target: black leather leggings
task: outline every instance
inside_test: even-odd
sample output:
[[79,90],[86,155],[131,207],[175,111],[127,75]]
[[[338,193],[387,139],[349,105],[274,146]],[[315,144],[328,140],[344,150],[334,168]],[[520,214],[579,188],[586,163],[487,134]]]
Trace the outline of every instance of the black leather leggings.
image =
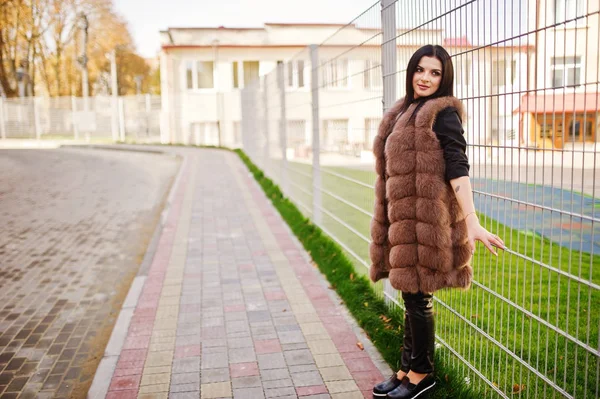
[[411,370],[418,373],[430,373],[434,371],[434,352],[435,346],[433,304],[433,295],[422,293],[412,294],[403,292],[402,295],[405,305],[405,310],[404,339],[400,370],[407,372]]

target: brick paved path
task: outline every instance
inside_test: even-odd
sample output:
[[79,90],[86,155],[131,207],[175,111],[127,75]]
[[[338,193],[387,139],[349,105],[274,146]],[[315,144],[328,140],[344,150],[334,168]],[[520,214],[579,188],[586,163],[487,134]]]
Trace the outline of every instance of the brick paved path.
[[[162,235],[126,334],[122,339],[118,353],[112,360],[116,368],[111,375],[97,375],[89,396],[113,398],[313,398],[370,398],[372,386],[392,373],[374,352],[365,335],[349,319],[339,300],[296,242],[236,154],[215,150],[189,150]],[[367,349],[362,351],[356,344],[361,341]],[[111,356],[107,353],[105,361],[110,364]]]
[[156,225],[163,200],[178,166],[178,160],[163,155],[109,151],[56,149],[52,150],[0,150],[0,304],[0,398],[81,398],[85,397],[113,327],[114,322]]

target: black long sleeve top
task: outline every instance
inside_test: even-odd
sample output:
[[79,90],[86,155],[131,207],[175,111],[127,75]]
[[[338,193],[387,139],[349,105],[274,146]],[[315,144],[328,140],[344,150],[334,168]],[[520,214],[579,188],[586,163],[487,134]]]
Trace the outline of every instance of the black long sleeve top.
[[436,134],[442,148],[445,161],[445,180],[449,182],[453,179],[469,175],[470,165],[466,153],[466,141],[464,137],[464,132],[459,114],[455,107],[448,107],[439,112],[433,127],[433,130]]

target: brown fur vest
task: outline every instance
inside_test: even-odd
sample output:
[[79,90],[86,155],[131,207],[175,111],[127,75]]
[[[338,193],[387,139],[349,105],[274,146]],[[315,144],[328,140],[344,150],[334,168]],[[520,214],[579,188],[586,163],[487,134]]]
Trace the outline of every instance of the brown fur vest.
[[472,277],[472,269],[469,265],[471,254],[468,243],[466,224],[452,187],[444,180],[445,163],[441,146],[432,128],[439,111],[453,105],[463,117],[463,107],[459,100],[453,97],[443,97],[426,101],[415,116],[410,118],[418,104],[412,103],[407,111],[398,117],[402,100],[398,101],[384,116],[375,139],[373,149],[376,160],[375,206],[371,227],[370,257],[372,262],[370,269],[370,278],[374,282],[387,277],[395,289],[405,292],[433,292],[446,287],[469,288]]

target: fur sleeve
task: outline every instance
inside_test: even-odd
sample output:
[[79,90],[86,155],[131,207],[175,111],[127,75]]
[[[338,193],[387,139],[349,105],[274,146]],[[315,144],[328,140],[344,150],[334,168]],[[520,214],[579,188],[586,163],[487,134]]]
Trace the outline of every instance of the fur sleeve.
[[392,130],[398,115],[403,100],[399,100],[394,106],[385,113],[383,117],[373,144],[373,151],[375,158],[375,167],[376,173],[375,190],[374,213],[371,223],[370,230],[371,235],[370,252],[371,263],[369,275],[371,280],[374,282],[387,277],[389,273],[388,262],[388,256],[389,248],[388,237],[389,221],[387,215],[385,179],[386,181],[385,146],[385,141]]

